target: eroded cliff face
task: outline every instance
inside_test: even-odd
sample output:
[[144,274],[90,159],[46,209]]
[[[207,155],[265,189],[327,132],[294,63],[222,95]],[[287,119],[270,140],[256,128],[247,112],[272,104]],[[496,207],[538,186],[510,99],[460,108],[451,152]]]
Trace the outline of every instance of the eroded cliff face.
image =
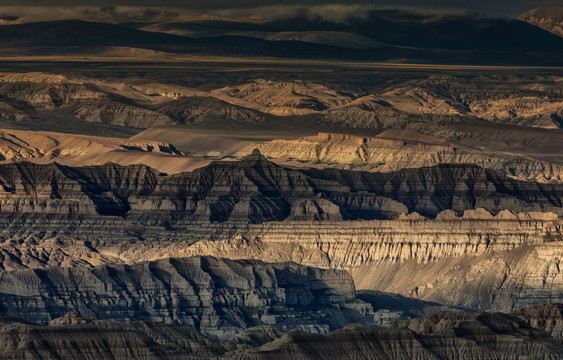
[[[103,264],[126,264],[181,256],[208,255],[238,259],[251,258],[270,262],[293,261],[304,265],[346,270],[352,273],[359,288],[391,292],[430,301],[476,308],[508,310],[540,302],[561,300],[563,281],[560,269],[562,254],[561,223],[557,216],[561,211],[561,186],[517,181],[491,171],[472,166],[445,165],[431,168],[407,169],[392,173],[370,173],[335,170],[293,170],[274,165],[257,152],[240,161],[216,162],[192,173],[164,176],[149,167],[108,165],[99,167],[72,168],[54,164],[42,166],[25,163],[0,166],[0,180],[2,184],[0,265],[3,270],[81,266],[88,268]],[[377,217],[393,220],[357,221]],[[415,213],[419,211],[433,220]]]
[[483,359],[500,358],[509,360],[525,358],[561,359],[563,345],[561,338],[553,334],[549,324],[561,322],[561,306],[546,304],[541,307],[551,315],[545,317],[546,323],[532,324],[531,319],[535,319],[537,308],[523,309],[513,314],[489,313],[474,314],[462,312],[447,312],[408,321],[391,323],[384,327],[352,325],[323,336],[294,331],[285,334],[275,327],[263,325],[249,329],[227,340],[212,339],[184,325],[149,322],[122,323],[114,321],[89,319],[71,312],[45,325],[39,325],[12,318],[0,318],[0,341],[3,351],[0,355],[0,359],[27,359],[31,358],[50,359],[70,358],[169,359],[309,359],[313,358],[332,359]]
[[554,214],[542,213],[516,214],[505,210],[495,216],[482,209],[467,212],[460,218],[451,211],[445,211],[432,221],[415,214],[388,221],[294,222],[271,222],[263,224],[207,223],[176,223],[167,227],[157,225],[145,226],[133,220],[111,217],[105,222],[95,218],[57,220],[42,217],[5,225],[0,246],[0,268],[10,271],[30,268],[69,267],[77,265],[91,267],[103,264],[132,264],[142,261],[199,255],[207,255],[237,259],[252,258],[269,262],[292,261],[309,266],[347,270],[351,273],[358,288],[383,291],[440,303],[475,308],[509,310],[546,301],[562,301],[563,277],[560,264],[563,253],[561,222]]
[[409,130],[390,129],[374,137],[362,137],[342,134],[320,133],[316,136],[293,139],[278,139],[268,142],[249,145],[234,154],[240,157],[250,154],[254,149],[258,149],[267,158],[280,165],[323,169],[330,168],[376,172],[390,172],[402,169],[434,166],[440,164],[472,164],[497,171],[515,179],[543,182],[562,182],[563,168],[559,163],[532,159],[521,155],[516,155],[485,152],[457,143],[422,134]]
[[[467,212],[465,218],[457,218],[449,211],[436,220],[410,219],[376,222],[345,222],[329,224],[291,223],[266,224],[238,230],[228,235],[214,235],[212,240],[203,240],[191,245],[170,244],[159,251],[159,256],[175,253],[185,256],[199,254],[221,255],[236,258],[255,258],[267,261],[293,261],[312,266],[345,269],[352,273],[358,288],[385,291],[436,302],[476,308],[509,310],[545,301],[562,301],[563,277],[560,268],[560,260],[563,255],[561,224],[553,215],[537,214],[537,218],[503,212],[494,218],[489,213]],[[132,261],[138,258],[141,250],[128,251],[124,246],[113,250],[99,250],[102,254]]]
[[326,359],[444,359],[488,359],[498,357],[504,359],[519,359],[523,357],[551,359],[559,359],[563,354],[561,341],[550,336],[542,330],[530,326],[525,320],[513,315],[496,313],[471,314],[458,312],[459,313],[444,313],[391,324],[387,327],[350,327],[322,336],[293,332],[248,352],[247,359],[282,359],[286,358],[299,359],[321,358]]
[[236,261],[210,257],[191,257],[187,258],[170,258],[153,262],[143,262],[131,265],[105,265],[89,269],[81,266],[63,269],[53,268],[42,270],[5,271],[0,273],[0,296],[2,300],[1,311],[3,315],[21,316],[28,320],[44,322],[65,314],[69,309],[94,318],[126,321],[147,320],[183,323],[205,334],[220,337],[231,337],[249,327],[264,324],[275,325],[282,329],[300,328],[307,331],[325,333],[351,322],[371,320],[369,314],[373,319],[373,308],[368,304],[356,299],[354,283],[350,275],[342,270],[324,270],[287,263],[268,264],[263,262],[246,260]]
[[292,169],[276,166],[256,151],[241,160],[216,162],[192,172],[166,176],[147,166],[123,166],[112,164],[79,168],[54,164],[42,165],[23,163],[0,165],[0,212],[10,217],[28,213],[57,214],[68,216],[93,215],[115,215],[158,223],[182,221],[255,223],[288,220],[315,220],[394,219],[403,213],[417,212],[427,217],[434,217],[442,211],[450,209],[459,214],[466,210],[484,208],[496,214],[505,209],[521,212],[551,212],[563,215],[563,185],[517,181],[490,170],[471,165],[443,165],[384,173],[374,173],[329,169],[322,170]]

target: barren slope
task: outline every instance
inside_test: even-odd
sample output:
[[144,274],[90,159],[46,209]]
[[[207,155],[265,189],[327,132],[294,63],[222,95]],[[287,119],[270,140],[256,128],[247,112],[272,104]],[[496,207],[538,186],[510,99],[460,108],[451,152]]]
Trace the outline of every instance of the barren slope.
[[[553,156],[559,144],[552,142],[553,149],[548,149],[549,145],[544,136],[537,146],[529,143],[533,136],[528,136],[519,140],[517,136],[510,136],[504,127],[498,127],[498,136],[505,136],[506,145],[503,149],[498,137],[495,141],[488,141],[495,133],[484,128],[481,133],[470,133],[472,126],[466,126],[467,133],[461,133],[461,139],[457,141],[448,141],[406,129],[393,129],[387,130],[374,137],[363,137],[340,134],[320,133],[316,136],[293,139],[281,139],[248,145],[236,152],[235,156],[241,157],[249,154],[255,149],[259,149],[262,154],[278,164],[295,167],[324,168],[333,168],[379,172],[387,172],[407,168],[414,168],[444,164],[473,164],[498,171],[514,178],[542,182],[562,182],[563,166],[558,158]],[[532,135],[528,132],[521,131],[523,136]],[[553,139],[558,138],[557,134],[549,134]],[[476,125],[473,129],[480,130]]]
[[144,322],[121,323],[112,321],[91,320],[72,313],[54,320],[48,325],[38,325],[13,318],[2,318],[0,326],[0,342],[5,350],[0,358],[19,359],[30,358],[57,359],[62,357],[85,358],[94,354],[100,357],[116,357],[122,359],[172,359],[225,358],[248,359],[308,359],[312,358],[335,359],[441,359],[488,359],[492,358],[519,359],[523,356],[534,358],[556,359],[561,357],[562,340],[551,332],[549,324],[561,322],[561,306],[546,305],[542,308],[549,313],[540,324],[536,321],[539,308],[527,308],[513,314],[491,313],[472,314],[460,312],[443,313],[406,322],[400,322],[384,327],[373,327],[351,326],[324,336],[317,336],[295,331],[285,334],[270,325],[252,328],[229,340],[218,341],[204,336],[192,329],[181,325]]
[[546,30],[551,32],[556,35],[563,37],[563,7],[548,6],[544,6],[538,8],[532,9],[520,15],[519,18],[529,23],[540,27]]
[[[560,298],[563,280],[558,263],[561,256],[561,225],[556,213],[561,214],[561,185],[515,181],[490,170],[464,165],[444,165],[430,168],[410,169],[385,174],[332,170],[291,170],[274,165],[256,153],[238,162],[214,162],[202,169],[172,176],[163,176],[148,167],[110,165],[78,168],[24,163],[0,166],[0,180],[4,187],[0,218],[4,226],[0,256],[3,269],[41,268],[53,266],[96,265],[102,263],[128,263],[179,256],[208,255],[295,262],[317,266],[350,270],[361,288],[393,292],[448,304],[484,308],[508,309]],[[382,221],[350,221],[375,218],[394,219]],[[436,219],[428,220],[413,211]]]
[[131,140],[106,137],[99,137],[36,131],[0,130],[0,162],[5,164],[15,162],[28,161],[40,164],[45,164],[53,162],[71,166],[100,165],[110,162],[123,165],[144,164],[154,167],[164,173],[175,173],[187,171],[207,165],[210,161],[199,157],[193,157],[187,156],[168,143],[162,142]]

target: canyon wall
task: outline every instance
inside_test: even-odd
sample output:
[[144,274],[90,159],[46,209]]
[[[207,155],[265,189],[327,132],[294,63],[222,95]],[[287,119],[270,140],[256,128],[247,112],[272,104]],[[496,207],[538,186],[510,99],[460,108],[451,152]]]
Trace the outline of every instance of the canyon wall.
[[111,217],[102,223],[100,219],[64,220],[43,218],[7,225],[0,235],[0,267],[6,270],[41,269],[54,266],[71,267],[78,265],[89,267],[105,264],[131,264],[142,261],[199,255],[207,255],[237,259],[253,258],[269,262],[291,261],[309,266],[347,270],[351,273],[358,288],[391,292],[435,302],[476,308],[508,310],[546,301],[562,301],[563,277],[560,270],[560,260],[563,256],[562,223],[554,214],[543,213],[517,214],[505,210],[494,217],[486,210],[465,211],[464,216],[458,217],[451,211],[443,211],[433,221],[414,214],[394,220],[378,221],[302,222],[271,222],[263,224],[220,224],[178,222],[169,227],[153,225],[145,228],[138,222]]
[[227,340],[213,339],[181,324],[167,324],[156,322],[140,322],[124,323],[107,320],[93,320],[70,313],[51,321],[49,325],[39,325],[12,318],[0,318],[0,345],[4,351],[0,355],[0,359],[28,359],[32,358],[49,359],[71,358],[168,359],[308,359],[312,358],[333,359],[483,359],[500,358],[508,360],[525,358],[558,359],[562,356],[563,343],[560,334],[553,331],[553,324],[562,324],[561,306],[549,304],[520,310],[511,314],[489,312],[485,313],[447,312],[411,320],[391,323],[384,327],[352,325],[326,335],[314,335],[295,330],[285,334],[274,327],[263,325],[249,329]]
[[90,269],[84,267],[37,269],[0,272],[0,315],[23,316],[26,320],[45,322],[63,315],[70,309],[93,318],[126,321],[145,320],[183,323],[205,334],[222,338],[232,337],[246,328],[263,324],[275,325],[282,330],[297,328],[312,332],[324,333],[341,327],[350,322],[370,321],[369,316],[373,317],[373,308],[367,303],[357,300],[353,280],[349,274],[340,270],[324,270],[302,266],[292,263],[269,264],[259,261],[234,261],[210,257],[170,258],[152,262],[143,262],[130,265],[104,265]]
[[186,221],[259,223],[287,220],[347,220],[396,219],[402,213],[417,212],[426,217],[434,218],[442,211],[450,209],[459,214],[466,210],[482,208],[496,214],[505,209],[521,212],[550,212],[563,215],[563,185],[518,181],[491,170],[472,165],[449,164],[383,173],[375,173],[329,169],[290,169],[275,165],[256,151],[239,161],[217,161],[192,172],[167,176],[145,165],[124,166],[112,164],[84,167],[72,167],[55,164],[39,165],[25,162],[0,166],[0,212],[9,216],[34,213],[71,216],[92,215],[111,215],[164,222]]
[[31,269],[69,268],[78,265],[87,269],[102,265],[115,266],[169,258],[207,255],[237,259],[251,258],[271,262],[291,261],[309,266],[350,271],[359,289],[385,291],[443,304],[484,309],[510,310],[537,303],[563,301],[563,277],[560,270],[560,260],[563,256],[560,215],[563,186],[517,181],[490,170],[468,165],[443,165],[429,168],[407,169],[391,173],[372,173],[337,170],[295,170],[276,166],[256,152],[241,161],[216,162],[193,172],[167,176],[145,166],[121,166],[110,164],[104,166],[76,168],[54,164],[42,165],[23,163],[0,166],[0,181],[3,191],[0,203],[0,267],[9,273]]
[[252,144],[238,151],[235,155],[241,157],[249,154],[257,148],[262,154],[272,161],[284,166],[316,168],[321,169],[334,168],[375,172],[393,172],[401,169],[427,167],[443,164],[472,164],[497,171],[509,177],[521,180],[531,180],[546,183],[552,182],[561,183],[563,174],[563,168],[559,162],[546,161],[515,152],[493,153],[469,146],[418,133],[411,130],[390,129],[374,137],[364,137],[341,134],[320,133],[316,136],[293,139],[278,139],[267,142]]

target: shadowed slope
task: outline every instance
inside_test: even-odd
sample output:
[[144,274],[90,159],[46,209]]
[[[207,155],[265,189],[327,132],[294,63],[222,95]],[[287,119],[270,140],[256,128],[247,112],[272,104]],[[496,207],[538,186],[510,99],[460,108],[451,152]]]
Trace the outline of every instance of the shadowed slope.
[[[444,313],[391,325],[387,327],[369,327],[353,326],[322,336],[301,333],[295,331],[285,334],[270,326],[261,326],[250,329],[231,339],[222,341],[212,340],[185,326],[146,322],[122,323],[110,321],[93,321],[71,313],[52,321],[50,326],[39,326],[16,319],[0,318],[0,342],[4,350],[0,358],[19,359],[29,358],[56,359],[70,357],[80,359],[96,354],[100,357],[116,357],[122,359],[148,358],[169,359],[220,358],[247,359],[390,359],[487,359],[496,358],[510,360],[525,357],[547,359],[559,359],[562,355],[563,344],[560,338],[549,335],[549,328],[540,324],[532,326],[528,324],[536,309],[528,308],[520,310],[517,315],[497,313],[470,314],[461,312]],[[559,310],[559,316],[550,316],[548,322],[561,322],[560,305],[544,305],[554,314]]]

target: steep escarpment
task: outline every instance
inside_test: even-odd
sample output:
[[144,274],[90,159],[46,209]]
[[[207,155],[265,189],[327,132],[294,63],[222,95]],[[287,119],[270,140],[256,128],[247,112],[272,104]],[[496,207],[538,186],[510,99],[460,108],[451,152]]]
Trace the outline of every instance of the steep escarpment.
[[540,213],[519,214],[503,211],[495,216],[482,209],[466,211],[460,218],[450,210],[443,212],[432,221],[415,214],[385,221],[336,221],[326,222],[294,221],[272,222],[260,224],[169,222],[159,225],[152,221],[112,217],[94,218],[29,217],[24,221],[3,219],[0,235],[0,268],[7,271],[82,266],[89,268],[102,264],[126,264],[182,256],[208,255],[236,259],[254,259],[272,262],[294,262],[309,266],[347,270],[352,274],[358,289],[382,291],[439,303],[473,308],[509,310],[548,301],[563,301],[563,276],[560,270],[560,260],[563,255],[561,222],[554,214]]
[[[529,325],[527,313],[534,309],[523,309],[514,314],[446,312],[407,321],[391,323],[384,327],[352,325],[325,335],[316,335],[295,331],[284,333],[272,326],[255,327],[227,340],[218,340],[207,337],[187,326],[149,322],[122,323],[114,321],[89,319],[71,312],[45,325],[39,325],[12,318],[0,318],[0,343],[4,351],[0,354],[0,358],[13,359],[39,358],[43,359],[74,358],[87,358],[93,354],[105,358],[135,359],[140,357],[151,359],[233,358],[238,359],[308,359],[312,358],[335,359],[442,359],[488,359],[492,358],[517,359],[524,357],[547,359],[561,358],[563,345],[561,339],[550,334],[550,329],[542,324]],[[544,304],[543,308],[555,310],[559,305]],[[555,322],[561,321],[561,316],[550,318]]]
[[[378,290],[445,304],[475,308],[509,310],[547,301],[563,301],[563,275],[560,270],[560,259],[563,254],[561,224],[556,218],[538,214],[538,218],[515,215],[505,211],[493,218],[489,213],[467,211],[465,217],[459,218],[447,212],[432,221],[415,218],[389,221],[317,223],[276,223],[260,225],[221,234],[216,232],[208,235],[209,240],[201,240],[193,244],[161,244],[160,257],[178,253],[184,256],[205,254],[235,258],[255,258],[270,261],[292,261],[312,266],[345,269],[352,273],[358,288]],[[118,245],[98,250],[107,256],[119,257],[126,261],[134,261],[150,248],[142,245],[132,251]]]
[[540,182],[562,182],[563,166],[556,162],[528,158],[522,154],[491,153],[474,149],[461,143],[452,142],[410,130],[390,129],[374,137],[364,137],[341,134],[320,133],[316,136],[293,139],[278,139],[263,143],[252,144],[238,151],[235,155],[240,156],[248,155],[256,148],[265,156],[278,164],[295,167],[353,169],[374,172],[389,172],[401,169],[434,166],[438,164],[472,164],[500,172],[510,177],[522,180],[532,180]]
[[[475,308],[508,310],[561,298],[563,284],[559,261],[563,255],[561,229],[561,186],[514,180],[490,170],[468,165],[446,165],[384,173],[373,173],[338,170],[297,170],[276,166],[256,152],[241,161],[214,162],[193,172],[167,176],[145,166],[106,166],[75,168],[55,164],[45,165],[22,163],[0,166],[0,179],[3,189],[1,202],[0,267],[5,270],[67,268],[79,265],[88,269],[101,264],[126,264],[181,256],[208,255],[239,259],[252,258],[271,262],[292,261],[306,265],[351,271],[359,288],[396,293],[438,303]],[[385,220],[361,221],[375,218]]]
[[543,184],[514,180],[491,170],[471,165],[442,165],[384,173],[374,173],[329,169],[294,170],[278,166],[268,161],[257,151],[241,160],[216,162],[192,172],[166,176],[146,166],[121,166],[113,164],[79,168],[56,165],[39,165],[27,163],[0,165],[0,182],[3,187],[0,204],[0,210],[4,215],[15,216],[24,213],[57,213],[69,215],[116,215],[158,221],[190,221],[258,223],[287,220],[394,219],[402,213],[417,212],[428,217],[434,217],[442,211],[450,209],[459,214],[466,210],[483,208],[495,214],[505,209],[521,212],[541,211],[563,214],[563,186],[556,184]]
[[105,265],[91,269],[80,267],[0,272],[0,283],[1,311],[3,315],[19,315],[29,320],[43,322],[73,311],[98,319],[178,321],[207,334],[220,337],[230,337],[249,327],[264,324],[274,324],[283,329],[301,328],[310,331],[324,333],[350,323],[369,319],[369,312],[373,313],[372,306],[356,299],[354,284],[350,275],[343,271],[310,268],[292,263],[269,264],[258,261],[233,261],[209,257],[193,257],[179,259],[169,259],[131,265]]
[[248,359],[282,359],[286,358],[299,359],[319,358],[328,359],[382,359],[386,358],[401,359],[488,359],[498,357],[504,359],[519,359],[523,357],[557,359],[563,355],[561,341],[551,337],[541,330],[530,326],[523,320],[512,315],[496,313],[473,314],[461,313],[444,313],[432,316],[394,324],[384,328],[378,327],[352,327],[339,330],[324,336],[318,336],[293,332],[249,352]]
[[[63,358],[84,359],[97,358],[136,359],[140,358],[151,359],[198,359],[218,356],[226,352],[225,347],[215,340],[206,337],[191,328],[180,325],[165,324],[157,322],[135,322],[125,324],[117,321],[107,320],[94,320],[68,314],[63,317],[52,321],[50,326],[42,326],[12,318],[0,318],[0,345],[3,350],[0,355],[0,359],[26,359],[30,358],[55,360]],[[256,345],[262,344],[258,341]]]

